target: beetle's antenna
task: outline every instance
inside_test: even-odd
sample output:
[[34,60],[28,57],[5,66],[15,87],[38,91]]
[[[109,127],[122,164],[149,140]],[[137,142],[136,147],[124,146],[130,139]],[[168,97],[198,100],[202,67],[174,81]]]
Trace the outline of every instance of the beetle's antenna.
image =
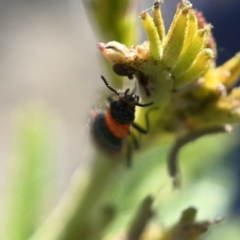
[[125,90],[127,91],[124,92],[124,97],[126,97],[127,96],[129,91],[131,90],[129,88]]
[[119,96],[119,92],[110,85],[107,81],[104,76],[101,75],[101,77],[103,81],[107,87],[108,88],[113,92]]

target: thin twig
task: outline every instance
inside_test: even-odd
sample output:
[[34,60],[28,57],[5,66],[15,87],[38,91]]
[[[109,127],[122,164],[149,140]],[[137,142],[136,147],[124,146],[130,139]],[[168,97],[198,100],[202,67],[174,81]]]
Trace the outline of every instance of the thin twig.
[[148,221],[154,214],[154,213],[151,208],[153,202],[153,198],[151,196],[147,196],[143,201],[135,216],[128,232],[128,234],[126,240],[138,240],[143,232]]
[[179,188],[181,183],[180,176],[180,174],[178,166],[178,154],[181,148],[187,144],[203,136],[213,134],[221,133],[230,132],[232,129],[230,125],[225,125],[223,126],[218,126],[199,130],[190,132],[183,136],[177,139],[170,152],[168,159],[168,170],[170,175],[173,179],[173,185],[175,188]]

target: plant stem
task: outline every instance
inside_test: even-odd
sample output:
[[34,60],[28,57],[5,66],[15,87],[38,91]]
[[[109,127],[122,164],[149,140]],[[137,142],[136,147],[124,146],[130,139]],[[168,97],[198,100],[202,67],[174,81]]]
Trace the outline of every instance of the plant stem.
[[84,183],[81,175],[76,171],[73,177],[73,180],[68,190],[65,195],[56,208],[40,229],[28,240],[68,240],[83,239],[82,237],[86,234],[87,228],[89,224],[89,218],[98,205],[100,198],[104,192],[110,180],[114,175],[113,173],[117,166],[119,166],[120,161],[113,160],[106,157],[100,156],[92,163],[92,167],[88,181]]

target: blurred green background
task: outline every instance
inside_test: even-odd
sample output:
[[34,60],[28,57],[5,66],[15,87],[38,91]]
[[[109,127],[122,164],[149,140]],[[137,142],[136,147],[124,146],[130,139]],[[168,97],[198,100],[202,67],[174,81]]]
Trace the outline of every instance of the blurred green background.
[[[93,153],[89,137],[88,123],[90,110],[96,106],[104,106],[104,102],[100,102],[102,86],[100,75],[107,75],[107,70],[101,62],[102,57],[96,46],[97,42],[103,41],[89,23],[82,2],[74,0],[68,1],[57,0],[45,1],[33,1],[23,0],[6,1],[0,0],[1,35],[0,40],[0,90],[0,115],[0,196],[0,239],[7,240],[27,239],[39,227],[56,205],[66,189],[76,168],[81,165],[79,173],[84,178]],[[164,226],[171,226],[178,218],[182,210],[192,205],[199,209],[198,216],[200,220],[223,216],[227,219],[213,228],[206,234],[206,239],[240,239],[240,208],[236,200],[239,193],[239,173],[236,166],[239,155],[236,150],[240,145],[238,128],[231,134],[204,138],[189,145],[182,151],[180,157],[184,188],[180,191],[173,191],[166,170],[166,157],[170,145],[163,140],[159,146],[155,146],[144,153],[136,153],[134,159],[134,169],[126,172],[123,179],[116,178],[111,195],[107,196],[108,201],[118,205],[121,213],[110,227],[111,231],[117,231],[124,223],[128,222],[135,205],[151,192],[155,198],[154,205],[157,209],[159,218]],[[163,16],[169,25],[175,10],[176,3],[165,0],[163,7]],[[199,6],[200,10],[206,10],[216,16],[216,8],[211,9],[206,0]],[[219,45],[220,55],[231,52],[233,45],[228,41],[229,46]],[[137,5],[138,12],[152,5],[152,1],[140,1]],[[234,5],[235,1],[218,1],[220,10]],[[231,40],[234,36],[225,33],[226,28],[221,28],[222,36]]]

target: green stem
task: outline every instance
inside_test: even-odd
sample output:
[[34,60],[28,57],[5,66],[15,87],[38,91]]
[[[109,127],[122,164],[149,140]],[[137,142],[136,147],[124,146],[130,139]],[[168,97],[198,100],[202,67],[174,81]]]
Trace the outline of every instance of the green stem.
[[131,225],[130,226],[126,239],[127,240],[140,239],[141,236],[148,222],[154,215],[154,213],[152,209],[153,199],[150,195],[144,199],[139,208],[138,211],[135,216]]
[[113,173],[117,166],[119,166],[120,161],[114,161],[111,159],[100,157],[94,161],[88,182],[85,185],[83,182],[82,176],[76,171],[69,189],[59,204],[50,216],[43,225],[29,240],[68,240],[83,239],[82,237],[86,234],[87,228],[91,214],[96,208],[98,204],[100,199],[106,188],[111,181],[110,180],[114,175]]

